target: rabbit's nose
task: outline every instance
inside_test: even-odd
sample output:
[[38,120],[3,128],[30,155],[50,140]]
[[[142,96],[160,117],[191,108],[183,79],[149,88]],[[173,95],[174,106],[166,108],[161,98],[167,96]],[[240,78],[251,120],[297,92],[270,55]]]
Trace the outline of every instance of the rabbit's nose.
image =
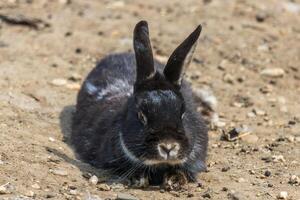
[[177,143],[160,143],[157,148],[158,148],[159,155],[166,160],[170,159],[174,159],[177,158],[180,147],[181,146]]

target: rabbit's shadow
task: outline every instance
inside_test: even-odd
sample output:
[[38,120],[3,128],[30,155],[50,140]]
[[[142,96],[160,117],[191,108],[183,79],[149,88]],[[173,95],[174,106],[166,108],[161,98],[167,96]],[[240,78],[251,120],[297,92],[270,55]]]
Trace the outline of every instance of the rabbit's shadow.
[[[94,174],[98,176],[100,178],[106,179],[107,177],[106,173],[102,170],[97,169],[86,163],[80,161],[75,158],[72,158],[67,155],[63,152],[57,149],[46,147],[46,150],[51,153],[60,158],[66,162],[71,164],[75,166],[82,172],[83,176],[90,174]],[[70,105],[64,107],[60,114],[59,119],[60,126],[61,132],[63,135],[63,142],[65,142],[72,150],[71,142],[70,144],[70,139],[72,131],[72,121],[73,115],[75,111],[75,107],[74,105]]]

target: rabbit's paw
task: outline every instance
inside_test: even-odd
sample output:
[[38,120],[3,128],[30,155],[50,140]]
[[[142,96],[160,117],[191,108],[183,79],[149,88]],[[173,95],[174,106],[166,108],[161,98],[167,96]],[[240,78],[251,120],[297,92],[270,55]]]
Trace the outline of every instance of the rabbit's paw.
[[178,171],[174,173],[169,173],[165,174],[163,183],[163,187],[167,190],[180,190],[185,189],[186,186],[188,182],[188,180],[186,176],[183,172]]
[[149,180],[147,176],[141,176],[139,177],[133,178],[132,181],[132,185],[133,187],[144,188],[149,186]]

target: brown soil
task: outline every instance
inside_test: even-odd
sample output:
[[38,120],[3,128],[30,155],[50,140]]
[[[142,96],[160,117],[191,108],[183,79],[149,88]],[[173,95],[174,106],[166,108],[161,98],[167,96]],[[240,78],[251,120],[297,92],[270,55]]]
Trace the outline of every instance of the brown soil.
[[[126,193],[142,199],[275,199],[281,191],[287,191],[289,199],[300,200],[299,183],[288,183],[292,175],[300,176],[300,0],[274,0],[265,1],[255,0],[189,0],[185,1],[177,0],[170,1],[154,0],[149,1],[127,0],[116,1],[74,0],[69,4],[62,0],[1,0],[0,5],[0,14],[14,17],[20,14],[27,18],[38,18],[49,24],[39,23],[40,26],[14,25],[0,18],[0,186],[6,184],[4,194],[0,194],[0,199],[17,199],[17,197],[28,196],[33,199],[88,199],[89,194],[103,198],[116,198],[118,193]],[[82,80],[78,80],[78,74],[84,77],[104,55],[114,52],[132,51],[132,29],[139,19],[148,19],[152,42],[157,58],[164,60],[184,37],[194,29],[198,23],[203,23],[203,32],[193,61],[188,71],[188,76],[195,88],[206,86],[211,88],[218,100],[218,112],[227,125],[210,131],[210,140],[208,162],[208,172],[199,175],[199,184],[190,184],[188,190],[183,192],[166,192],[156,188],[136,189],[113,186],[112,190],[104,191],[105,185],[93,185],[82,175],[88,172],[96,173],[94,169],[74,159],[72,149],[63,141],[64,135],[69,133],[70,117],[76,98],[78,86]],[[220,140],[222,130],[229,130],[244,124],[254,130],[250,135],[234,142]],[[276,78],[262,75],[261,71],[267,68],[280,68],[284,70],[284,75]],[[56,79],[64,79],[68,82],[57,87]],[[256,114],[251,111],[256,108]]]

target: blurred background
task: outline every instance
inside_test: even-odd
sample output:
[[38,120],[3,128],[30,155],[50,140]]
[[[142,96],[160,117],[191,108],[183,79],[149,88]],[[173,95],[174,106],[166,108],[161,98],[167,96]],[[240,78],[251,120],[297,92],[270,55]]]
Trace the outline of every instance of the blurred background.
[[[299,187],[300,163],[300,7],[300,0],[174,0],[170,1],[154,0],[143,1],[135,0],[106,1],[102,0],[0,0],[0,199],[23,197],[42,199],[48,198],[57,199],[116,199],[119,193],[141,199],[274,199],[300,199]],[[108,185],[102,182],[99,174],[99,183],[94,185],[89,182],[87,172],[98,173],[75,160],[72,150],[64,141],[64,133],[68,133],[72,108],[75,103],[77,93],[84,78],[100,58],[111,53],[132,51],[132,34],[135,24],[142,19],[148,21],[153,49],[156,59],[164,63],[175,48],[198,24],[202,24],[203,28],[199,43],[190,67],[187,72],[187,77],[195,91],[205,88],[216,97],[218,105],[216,109],[220,119],[216,125],[210,132],[210,141],[208,163],[208,172],[199,175],[199,182],[191,185],[188,191],[170,193],[154,188],[148,190],[128,189],[122,185]],[[220,140],[221,135],[231,130],[248,131],[248,136],[232,142]],[[70,107],[69,112],[63,112]]]

